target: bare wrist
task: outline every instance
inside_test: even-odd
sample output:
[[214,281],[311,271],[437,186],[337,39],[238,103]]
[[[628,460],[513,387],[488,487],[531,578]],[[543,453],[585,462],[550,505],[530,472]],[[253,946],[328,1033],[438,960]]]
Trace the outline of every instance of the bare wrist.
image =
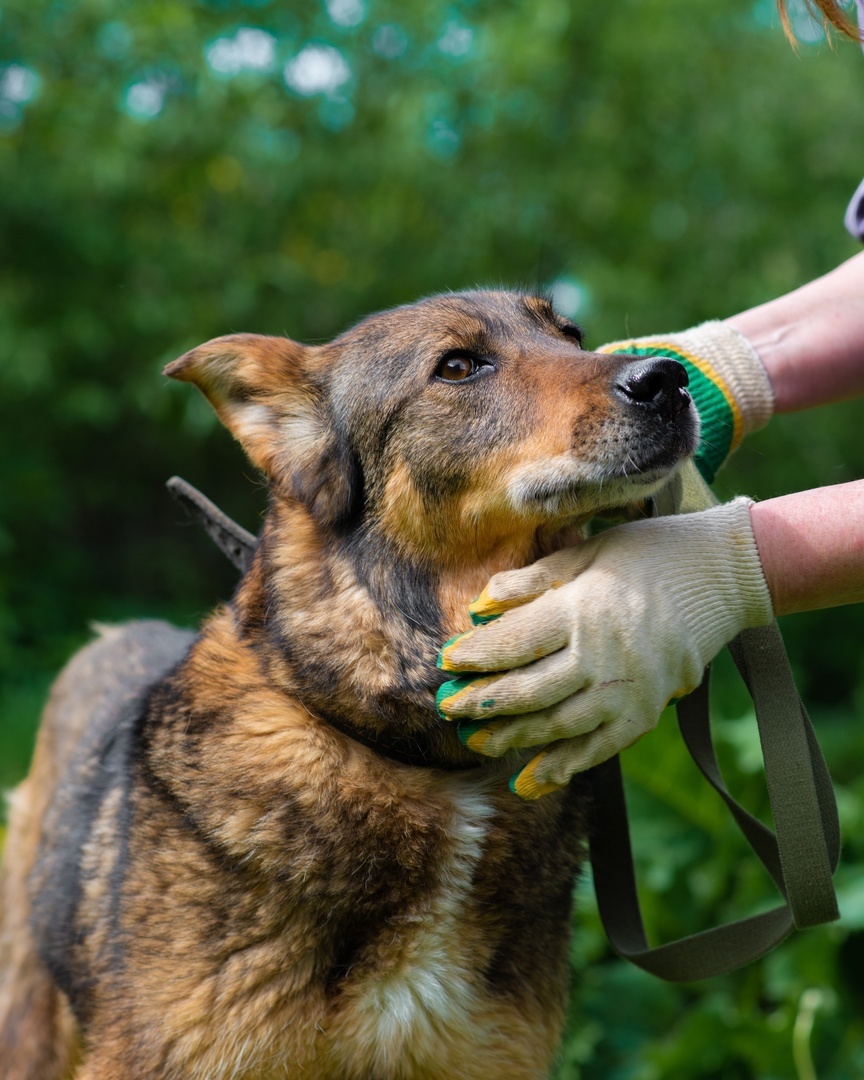
[[782,615],[864,601],[864,480],[851,483],[796,493],[751,505],[750,515],[757,546],[776,615]]

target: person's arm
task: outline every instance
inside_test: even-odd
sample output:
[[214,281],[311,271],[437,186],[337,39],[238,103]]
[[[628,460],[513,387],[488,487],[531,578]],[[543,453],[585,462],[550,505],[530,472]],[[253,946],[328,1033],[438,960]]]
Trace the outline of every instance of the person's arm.
[[[750,342],[764,367],[773,391],[775,412],[793,412],[864,395],[864,251],[827,274],[783,296],[725,320]],[[864,601],[864,480],[771,499],[751,507],[751,521],[777,615]]]
[[751,505],[750,515],[757,546],[776,615],[783,615],[864,601],[864,484],[863,480],[784,496]]
[[599,352],[623,352],[649,356],[670,356],[683,364],[689,374],[689,388],[702,421],[702,435],[694,463],[709,484],[722,464],[748,434],[766,425],[774,412],[791,412],[864,394],[864,254],[857,255],[826,275],[781,297],[724,320],[707,322],[682,332],[625,339],[600,347]]
[[[620,525],[579,548],[553,556],[555,589],[543,584],[547,561],[494,578],[472,609],[479,618],[508,613],[444,647],[440,666],[455,675],[500,672],[474,680],[453,679],[439,693],[442,716],[460,720],[460,738],[481,753],[498,757],[511,748],[547,746],[512,779],[514,792],[531,799],[558,788],[570,775],[607,759],[653,727],[666,700],[693,684],[693,672],[738,631],[773,612],[784,614],[864,601],[864,480],[754,503],[744,516],[722,505],[698,514]],[[770,417],[772,406],[783,413],[864,394],[864,253],[797,291],[726,320],[680,334],[616,343],[609,351],[673,347],[702,382],[706,401],[721,404],[703,415],[704,442],[727,447],[716,463],[735,445],[721,397],[730,404],[736,433],[754,430]]]
[[786,295],[725,320],[726,324],[741,333],[753,347],[764,367],[773,390],[775,412],[791,412],[864,395],[864,255],[863,251],[828,274]]

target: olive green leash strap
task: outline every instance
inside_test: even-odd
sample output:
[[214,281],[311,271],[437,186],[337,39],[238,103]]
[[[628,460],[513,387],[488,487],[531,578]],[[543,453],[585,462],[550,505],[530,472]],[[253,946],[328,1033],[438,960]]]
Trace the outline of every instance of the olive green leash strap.
[[798,930],[840,918],[832,879],[839,862],[841,842],[838,812],[832,782],[812,724],[798,693],[777,625],[747,629],[728,645],[731,653],[755,704],[768,790],[788,901]]
[[[744,630],[728,647],[754,703],[764,759],[767,787],[776,833],[772,831],[737,804],[724,783],[712,744],[709,713],[709,670],[699,688],[676,705],[682,736],[696,764],[727,805],[741,831],[772,878],[785,901],[780,907],[652,948],[647,943],[639,905],[620,764],[616,757],[587,773],[594,800],[594,818],[590,849],[598,907],[606,933],[616,952],[641,968],[668,981],[691,981],[729,972],[761,957],[796,930],[839,918],[832,877],[839,861],[840,831],[833,787],[814,732],[796,688],[776,622],[770,626]],[[660,512],[688,512],[705,508],[716,501],[694,469],[688,467],[658,499]]]

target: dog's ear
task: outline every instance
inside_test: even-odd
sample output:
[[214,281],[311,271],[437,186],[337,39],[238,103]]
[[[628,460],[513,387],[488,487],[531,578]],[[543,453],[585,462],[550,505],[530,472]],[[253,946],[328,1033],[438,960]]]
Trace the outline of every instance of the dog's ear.
[[214,339],[190,351],[165,367],[164,375],[195,384],[212,404],[220,419],[242,445],[251,462],[284,491],[306,504],[321,524],[335,525],[352,515],[359,492],[359,468],[345,438],[335,431],[317,381],[311,372],[317,365],[309,362],[312,349],[289,339],[249,334],[236,334]]
[[164,374],[178,380],[193,383],[207,398],[224,424],[241,444],[253,464],[274,479],[280,474],[279,456],[284,452],[280,431],[286,410],[298,415],[304,411],[302,397],[302,373],[303,347],[287,339],[248,334],[238,334],[216,338],[188,352],[165,367]]

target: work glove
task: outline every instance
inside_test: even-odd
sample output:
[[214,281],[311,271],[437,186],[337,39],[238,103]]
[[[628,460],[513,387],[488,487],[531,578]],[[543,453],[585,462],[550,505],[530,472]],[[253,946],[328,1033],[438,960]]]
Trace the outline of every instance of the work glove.
[[688,388],[701,420],[700,444],[693,459],[706,482],[711,483],[717,471],[745,436],[767,424],[773,414],[774,396],[767,374],[756,352],[744,336],[723,321],[710,321],[680,333],[619,341],[600,347],[599,353],[624,353],[648,357],[670,357],[684,364],[689,376]]
[[514,748],[544,746],[509,782],[513,792],[531,800],[563,787],[572,775],[607,760],[653,728],[669,700],[687,694],[699,684],[708,661],[743,628],[770,623],[774,614],[750,521],[748,498],[739,499],[698,512],[623,524],[525,568],[497,574],[470,608],[473,622],[487,623],[449,641],[440,652],[439,667],[450,673],[486,673],[478,678],[456,679],[441,685],[438,707],[445,719],[459,720],[459,739],[481,754],[497,757]]

